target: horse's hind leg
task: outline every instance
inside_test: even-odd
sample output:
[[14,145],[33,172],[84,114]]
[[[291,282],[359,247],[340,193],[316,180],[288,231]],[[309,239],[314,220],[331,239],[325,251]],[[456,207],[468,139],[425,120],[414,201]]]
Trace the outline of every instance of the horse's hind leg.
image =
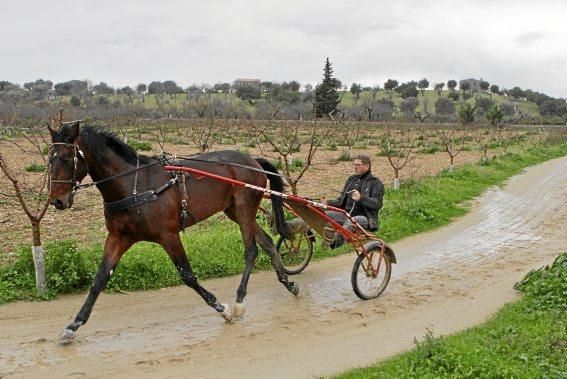
[[86,300],[72,323],[65,328],[60,336],[61,342],[70,342],[79,327],[85,324],[89,318],[95,303],[100,293],[106,286],[118,262],[126,250],[135,242],[126,236],[119,237],[114,235],[108,235],[105,244],[103,259],[100,265]]
[[258,254],[258,250],[254,235],[255,235],[254,226],[256,222],[256,209],[249,206],[241,206],[237,213],[235,210],[235,206],[231,206],[224,211],[227,216],[239,225],[243,240],[244,246],[245,264],[245,268],[242,275],[241,282],[237,291],[236,303],[234,310],[234,316],[239,317],[244,313],[244,309],[243,300],[247,293],[247,285]]
[[[256,218],[256,210],[251,207],[242,208],[236,213],[234,207],[230,207],[225,210],[225,214],[232,220],[238,223],[240,228],[245,248],[245,269],[243,273],[240,285],[237,291],[237,295],[235,309],[235,317],[244,313],[244,307],[242,304],[247,291],[247,286],[249,278],[258,254],[258,250],[256,242],[260,243],[265,250],[270,244],[275,254],[276,252],[269,236],[264,233],[260,235],[257,231],[262,229],[257,225]],[[281,262],[278,266],[278,257],[270,255],[275,268],[279,267],[278,277],[283,284],[293,293],[298,291],[297,286],[293,283],[287,282],[287,277],[281,269]],[[255,238],[260,237],[258,241]]]
[[278,279],[290,292],[296,296],[299,294],[299,285],[295,282],[289,282],[288,277],[283,270],[281,261],[280,256],[277,251],[270,236],[256,223],[256,227],[255,234],[256,240],[265,252],[270,256],[272,265],[276,272]]
[[231,321],[231,311],[224,308],[228,307],[219,303],[216,297],[205,289],[198,283],[197,279],[192,270],[186,255],[185,251],[178,234],[175,234],[163,239],[160,243],[167,252],[185,284],[196,291],[205,301],[208,305],[212,307],[224,317],[226,321]]

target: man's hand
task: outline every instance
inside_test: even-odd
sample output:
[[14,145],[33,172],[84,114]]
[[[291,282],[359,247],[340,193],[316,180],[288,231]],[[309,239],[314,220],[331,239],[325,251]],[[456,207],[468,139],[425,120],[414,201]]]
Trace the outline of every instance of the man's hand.
[[324,197],[321,197],[319,201],[321,203],[325,205],[327,205],[328,200]]
[[359,201],[361,199],[361,195],[359,191],[355,190],[354,189],[351,193],[351,198],[355,201]]

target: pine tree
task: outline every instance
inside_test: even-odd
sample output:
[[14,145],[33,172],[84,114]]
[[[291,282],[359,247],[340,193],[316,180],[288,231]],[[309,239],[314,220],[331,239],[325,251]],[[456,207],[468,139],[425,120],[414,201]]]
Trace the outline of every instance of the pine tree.
[[322,82],[316,86],[314,106],[317,117],[320,117],[331,114],[336,114],[338,105],[340,102],[340,95],[337,90],[339,81],[332,76],[333,70],[328,57],[326,61],[324,69]]

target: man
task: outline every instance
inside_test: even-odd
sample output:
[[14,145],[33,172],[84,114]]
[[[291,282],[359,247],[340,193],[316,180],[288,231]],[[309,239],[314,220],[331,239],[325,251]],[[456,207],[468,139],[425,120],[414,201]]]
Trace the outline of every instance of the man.
[[[321,202],[336,207],[346,210],[353,218],[357,223],[367,230],[374,231],[378,230],[379,226],[378,212],[383,206],[384,186],[382,182],[371,173],[371,161],[369,157],[365,155],[357,155],[353,163],[355,174],[349,177],[346,182],[340,196],[336,199],[328,201],[322,197]],[[349,219],[343,213],[332,211],[326,211],[327,215],[347,229],[354,232],[355,228]],[[334,249],[340,246],[344,243],[344,237],[337,233],[335,239],[329,246]]]

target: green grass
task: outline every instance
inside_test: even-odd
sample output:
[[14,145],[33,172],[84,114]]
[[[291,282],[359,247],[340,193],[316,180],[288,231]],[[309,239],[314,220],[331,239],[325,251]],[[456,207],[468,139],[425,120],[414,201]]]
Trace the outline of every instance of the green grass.
[[[467,201],[477,196],[490,186],[498,185],[527,166],[567,154],[567,143],[562,145],[540,148],[496,158],[483,165],[468,165],[457,168],[452,172],[444,171],[435,176],[419,180],[405,180],[398,191],[387,188],[381,215],[380,237],[389,242],[445,225],[458,216],[468,212]],[[226,276],[241,273],[244,267],[243,248],[238,227],[224,217],[216,216],[187,230],[182,239],[194,271],[199,279]],[[49,289],[47,299],[59,294],[87,290],[92,280],[102,255],[102,244],[82,248],[72,241],[60,241],[47,244],[45,258]],[[141,290],[176,285],[182,283],[167,255],[160,246],[150,243],[137,243],[123,257],[109,284],[109,290]],[[15,249],[19,257],[11,264],[0,268],[0,303],[23,299],[36,299],[33,263],[28,245]],[[346,245],[336,250],[321,250],[320,237],[315,245],[314,257],[318,259],[352,252],[351,246]],[[256,269],[270,269],[270,263],[267,255],[261,252],[256,263]]]
[[515,288],[524,292],[524,298],[518,302],[506,305],[499,313],[486,323],[463,332],[447,337],[434,337],[432,331],[428,331],[421,341],[414,341],[416,346],[413,350],[368,367],[351,370],[336,377],[339,378],[496,378],[567,378],[567,253],[562,253],[552,265],[530,273]]
[[138,151],[150,151],[152,150],[152,146],[151,142],[145,141],[143,141],[129,140],[128,143],[131,147]]
[[25,171],[28,172],[43,172],[46,170],[46,166],[44,164],[36,163],[35,162],[25,167]]

